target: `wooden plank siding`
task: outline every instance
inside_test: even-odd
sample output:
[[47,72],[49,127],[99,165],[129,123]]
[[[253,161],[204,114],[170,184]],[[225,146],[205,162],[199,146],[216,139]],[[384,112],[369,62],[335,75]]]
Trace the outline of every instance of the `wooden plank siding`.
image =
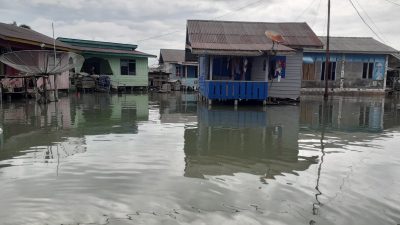
[[269,82],[268,92],[268,97],[278,98],[282,98],[297,99],[300,95],[302,76],[303,51],[299,51],[294,55],[286,56],[286,77],[278,82],[275,78],[275,80]]
[[111,69],[114,75],[110,76],[112,85],[114,87],[128,86],[131,87],[147,87],[148,85],[148,60],[147,58],[139,57],[138,58],[132,57],[128,58],[136,60],[136,75],[121,75],[120,60],[126,58],[114,57],[108,57],[107,60],[109,61]]

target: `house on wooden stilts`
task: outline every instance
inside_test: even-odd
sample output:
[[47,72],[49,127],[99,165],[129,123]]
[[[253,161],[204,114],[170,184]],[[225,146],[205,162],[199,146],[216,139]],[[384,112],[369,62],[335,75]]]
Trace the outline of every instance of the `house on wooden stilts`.
[[[253,22],[212,21],[204,20],[189,20],[187,24],[186,39],[186,48],[192,53],[199,56],[199,91],[202,98],[210,102],[232,100],[236,103],[244,100],[248,101],[252,100],[266,102],[267,98],[292,99],[298,99],[300,95],[302,72],[303,48],[322,48],[322,43],[306,23],[275,23]],[[273,42],[271,38],[267,37],[266,33],[271,32],[279,35],[284,40],[280,43]]]

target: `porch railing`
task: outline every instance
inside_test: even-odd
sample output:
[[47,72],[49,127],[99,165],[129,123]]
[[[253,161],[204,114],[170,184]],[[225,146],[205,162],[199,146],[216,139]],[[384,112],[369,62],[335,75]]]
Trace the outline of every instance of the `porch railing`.
[[215,100],[234,100],[238,99],[245,100],[265,100],[268,96],[268,82],[264,81],[237,81],[223,80],[219,81],[209,80],[200,80],[199,85],[200,93],[208,99]]

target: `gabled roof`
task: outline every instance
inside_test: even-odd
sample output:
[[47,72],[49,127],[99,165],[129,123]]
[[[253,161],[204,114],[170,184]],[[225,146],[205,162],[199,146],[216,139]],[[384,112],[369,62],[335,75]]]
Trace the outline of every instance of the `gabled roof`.
[[177,63],[181,63],[185,62],[185,50],[173,49],[160,49],[160,63],[168,62]]
[[[392,54],[399,53],[399,51],[376,40],[371,37],[330,37],[330,52],[335,53],[352,53],[375,54]],[[326,37],[319,37],[321,41],[325,44],[323,49],[305,49],[304,52],[324,52],[326,49]]]
[[161,63],[161,64],[165,62],[181,64],[196,64],[198,59],[196,55],[194,55],[189,52],[185,50],[173,49],[160,49],[160,54],[159,63]]
[[191,49],[193,53],[210,52],[217,54],[232,51],[240,53],[254,54],[260,51],[267,51],[272,50],[273,44],[271,40],[265,36],[265,31],[273,31],[283,36],[285,42],[279,45],[274,45],[274,50],[287,51],[293,51],[293,48],[299,48],[312,47],[321,48],[323,44],[318,38],[309,26],[305,23],[277,23],[255,22],[214,21],[210,20],[188,20],[187,25],[187,47]]
[[137,45],[119,43],[109,42],[97,41],[78,39],[67,38],[59,37],[57,40],[74,46],[85,54],[101,54],[108,55],[125,56],[148,57],[156,57],[156,56],[138,51],[136,51]]
[[[45,35],[30,29],[24,28],[22,28],[18,26],[10,24],[0,23],[0,39],[3,39],[7,41],[18,42],[32,45],[39,46],[43,44],[47,45],[47,47],[52,47],[54,43],[54,39]],[[73,47],[72,46],[56,40],[56,47],[60,47],[69,49],[73,49]]]

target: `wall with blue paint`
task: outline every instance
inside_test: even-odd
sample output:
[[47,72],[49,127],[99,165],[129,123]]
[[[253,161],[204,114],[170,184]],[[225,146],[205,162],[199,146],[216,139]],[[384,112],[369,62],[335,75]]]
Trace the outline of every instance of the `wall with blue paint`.
[[[335,80],[329,80],[329,88],[340,88],[341,74],[342,67],[344,66],[343,88],[350,89],[350,88],[365,89],[383,89],[386,71],[386,55],[366,54],[339,54],[335,53],[330,55],[330,62],[336,62],[336,67]],[[315,64],[315,75],[313,80],[302,80],[302,88],[324,88],[325,84],[325,81],[321,79],[322,62],[325,62],[326,57],[325,53],[304,53],[304,64]],[[363,63],[372,63],[374,66],[372,78],[363,78]],[[343,59],[345,63],[342,63]]]

